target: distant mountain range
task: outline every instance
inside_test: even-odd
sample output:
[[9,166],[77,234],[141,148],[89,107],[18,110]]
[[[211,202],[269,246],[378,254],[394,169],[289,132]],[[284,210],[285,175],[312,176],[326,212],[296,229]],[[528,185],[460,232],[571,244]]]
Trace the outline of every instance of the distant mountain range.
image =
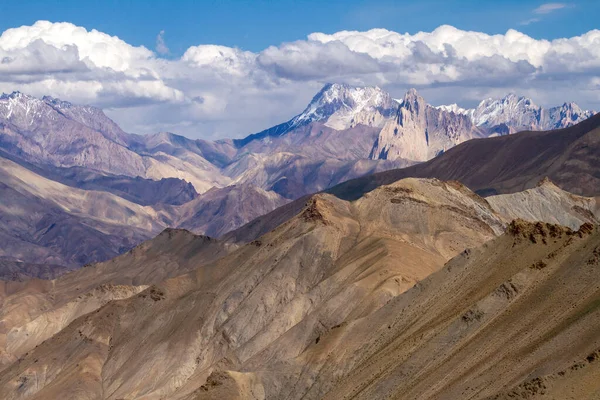
[[[534,104],[532,100],[511,94],[499,100],[488,99],[481,102],[477,108],[466,110],[456,105],[431,107],[413,88],[400,100],[394,100],[391,95],[376,87],[355,87],[338,84],[327,84],[313,99],[304,111],[287,122],[238,140],[222,140],[211,142],[199,139],[193,140],[166,132],[146,136],[125,133],[99,109],[88,106],[80,106],[49,97],[39,99],[17,92],[0,96],[0,149],[35,165],[63,168],[81,167],[107,174],[153,179],[178,178],[190,182],[199,194],[213,187],[223,187],[233,183],[252,183],[266,190],[272,190],[290,200],[298,196],[298,192],[310,193],[362,174],[428,160],[460,143],[473,138],[496,136],[527,130],[548,130],[568,127],[590,117],[595,112],[583,110],[574,103],[565,103],[561,106],[545,109]],[[321,177],[314,180],[314,175],[327,175],[329,179]]]
[[[0,96],[0,181],[3,198],[13,201],[0,209],[0,220],[9,221],[0,231],[7,244],[0,253],[6,263],[47,263],[72,267],[113,257],[169,226],[187,227],[197,233],[220,236],[279,206],[308,194],[318,192],[354,178],[424,162],[470,139],[507,135],[522,130],[541,130],[568,127],[590,117],[594,112],[582,110],[572,102],[548,109],[537,106],[529,99],[511,94],[502,99],[482,101],[477,108],[468,110],[455,106],[430,106],[413,88],[400,100],[376,87],[357,87],[328,83],[312,100],[303,112],[284,123],[242,139],[214,141],[193,140],[171,133],[163,132],[152,135],[138,135],[125,132],[98,108],[78,105],[50,97],[36,98],[17,92]],[[82,238],[85,245],[73,248],[73,241],[60,238]]]

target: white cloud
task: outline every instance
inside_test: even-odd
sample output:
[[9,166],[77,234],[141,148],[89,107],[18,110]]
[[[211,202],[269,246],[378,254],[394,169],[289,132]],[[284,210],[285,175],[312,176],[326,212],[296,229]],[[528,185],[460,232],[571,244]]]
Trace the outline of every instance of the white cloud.
[[547,14],[553,12],[557,10],[563,9],[567,7],[567,4],[563,3],[545,3],[536,8],[533,12],[536,14]]
[[[424,92],[431,102],[471,102],[481,98],[511,91],[535,95],[533,99],[540,103],[573,100],[581,102],[583,106],[600,108],[600,30],[594,30],[577,37],[539,41],[513,29],[499,35],[460,30],[450,26],[442,26],[431,32],[403,34],[383,29],[338,32],[333,34],[313,33],[304,40],[272,46],[257,53],[229,47],[205,44],[190,47],[180,59],[166,60],[142,46],[133,46],[114,36],[70,24],[39,21],[33,25],[10,29],[0,35],[0,91],[18,90],[38,96],[47,94],[76,102],[102,105],[127,130],[144,133],[162,130],[169,130],[197,137],[239,137],[288,119],[301,110],[324,82],[336,82],[382,86],[399,97],[406,88],[415,86]],[[157,37],[157,53],[167,51],[162,30]],[[557,3],[547,3],[545,9],[557,9]]]
[[158,53],[164,55],[169,53],[170,51],[166,44],[164,39],[165,31],[161,30],[157,36],[156,39],[156,46],[155,48]]

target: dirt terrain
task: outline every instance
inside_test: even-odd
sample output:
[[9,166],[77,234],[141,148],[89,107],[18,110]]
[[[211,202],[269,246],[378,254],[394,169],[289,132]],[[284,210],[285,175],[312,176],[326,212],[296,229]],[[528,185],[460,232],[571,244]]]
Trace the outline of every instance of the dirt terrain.
[[[54,399],[59,397],[85,399],[393,399],[599,398],[598,367],[600,315],[600,234],[596,226],[586,222],[577,230],[547,223],[518,220],[510,223],[486,201],[459,183],[427,179],[405,179],[372,191],[351,202],[326,193],[307,198],[301,210],[255,241],[239,246],[189,234],[182,230],[168,230],[121,257],[68,274],[51,281],[10,282],[1,287],[3,369],[0,376],[0,399]],[[280,215],[292,214],[288,207]]]

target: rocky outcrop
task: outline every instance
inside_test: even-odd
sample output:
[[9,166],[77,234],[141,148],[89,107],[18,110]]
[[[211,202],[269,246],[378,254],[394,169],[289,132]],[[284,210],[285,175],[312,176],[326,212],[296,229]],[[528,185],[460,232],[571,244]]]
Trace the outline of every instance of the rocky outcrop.
[[482,140],[473,140],[462,143],[447,152],[428,162],[401,169],[378,173],[365,178],[360,178],[343,183],[329,190],[339,196],[346,199],[357,198],[376,187],[394,182],[405,177],[417,177],[436,178],[444,180],[457,180],[484,196],[518,192],[535,187],[538,182],[547,176],[561,188],[573,194],[590,197],[600,195],[600,180],[596,177],[600,162],[598,155],[600,151],[600,115],[596,115],[571,127],[553,131],[535,132],[527,132]]
[[404,159],[416,162],[426,161],[463,142],[470,139],[483,136],[483,132],[476,127],[468,116],[430,106],[413,88],[407,92],[398,109],[395,119],[388,121],[381,131],[371,151],[370,158],[375,159]]

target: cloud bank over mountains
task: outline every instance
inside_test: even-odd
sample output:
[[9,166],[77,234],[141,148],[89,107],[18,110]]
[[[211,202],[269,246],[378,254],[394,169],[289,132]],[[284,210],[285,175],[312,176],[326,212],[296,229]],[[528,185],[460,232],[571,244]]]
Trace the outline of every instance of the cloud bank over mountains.
[[429,32],[403,34],[383,29],[310,34],[306,39],[269,47],[257,53],[216,45],[201,45],[189,47],[179,59],[167,59],[142,46],[133,46],[115,36],[66,23],[39,21],[34,24],[6,30],[0,37],[0,92],[19,90],[36,96],[49,95],[80,103],[87,103],[103,107],[127,130],[140,133],[168,130],[194,137],[240,137],[285,120],[298,112],[326,81],[364,85],[377,85],[400,97],[408,87],[416,87],[435,103],[457,103],[468,106],[483,97],[503,95],[510,91],[529,96],[544,105],[572,99],[587,108],[598,109],[600,104],[600,30],[592,30],[580,36],[549,41],[535,39],[515,30],[499,35],[460,30],[446,25]]

